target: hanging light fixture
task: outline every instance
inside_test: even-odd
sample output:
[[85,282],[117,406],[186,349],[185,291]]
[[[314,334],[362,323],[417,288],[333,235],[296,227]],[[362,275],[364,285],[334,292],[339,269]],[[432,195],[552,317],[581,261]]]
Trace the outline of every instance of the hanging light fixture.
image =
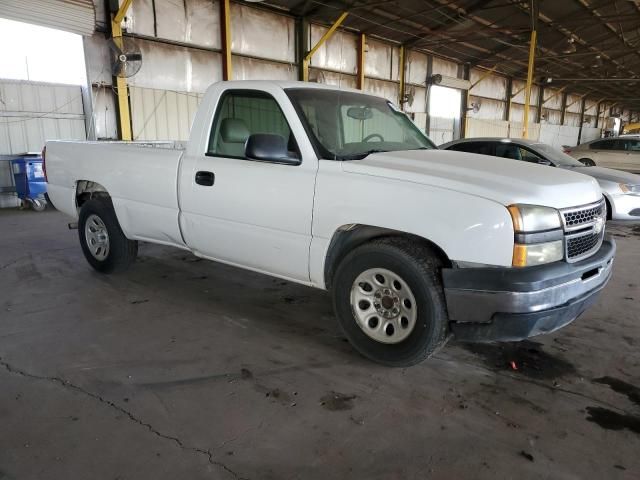
[[566,40],[565,44],[562,49],[562,53],[567,54],[575,53],[577,49],[575,44],[575,40],[572,36]]

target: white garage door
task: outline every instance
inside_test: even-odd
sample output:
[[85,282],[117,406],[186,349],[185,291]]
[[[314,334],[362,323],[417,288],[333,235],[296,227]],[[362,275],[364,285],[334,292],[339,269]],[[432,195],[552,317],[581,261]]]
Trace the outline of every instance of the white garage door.
[[0,18],[4,18],[57,29],[86,36],[92,35],[95,29],[95,11],[93,0],[0,0]]

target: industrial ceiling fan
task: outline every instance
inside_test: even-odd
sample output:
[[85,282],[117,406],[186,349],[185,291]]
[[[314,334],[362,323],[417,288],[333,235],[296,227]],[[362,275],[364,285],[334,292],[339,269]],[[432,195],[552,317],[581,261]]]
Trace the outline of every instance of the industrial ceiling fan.
[[112,75],[119,77],[126,78],[134,76],[140,69],[142,65],[142,54],[136,42],[131,37],[114,37],[109,40],[109,46],[111,53],[111,65]]

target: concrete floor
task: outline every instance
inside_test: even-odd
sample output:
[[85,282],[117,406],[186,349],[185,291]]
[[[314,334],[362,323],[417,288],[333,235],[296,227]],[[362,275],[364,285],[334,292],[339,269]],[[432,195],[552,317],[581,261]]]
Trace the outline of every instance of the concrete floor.
[[568,328],[534,341],[508,345],[468,346],[452,343],[434,358],[410,369],[388,369],[359,358],[341,336],[326,293],[204,261],[174,249],[142,244],[139,261],[131,271],[118,276],[103,276],[91,270],[80,252],[76,231],[67,230],[68,219],[56,211],[42,213],[0,210],[0,479],[373,479],[550,478],[555,479],[640,478],[640,240],[640,227],[609,225],[620,246],[613,278],[597,305]]

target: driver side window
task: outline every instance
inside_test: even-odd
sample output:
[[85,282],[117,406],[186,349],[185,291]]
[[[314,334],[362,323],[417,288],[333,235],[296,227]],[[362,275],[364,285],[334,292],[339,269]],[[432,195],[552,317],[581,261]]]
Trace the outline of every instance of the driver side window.
[[300,158],[300,156],[296,142],[287,121],[276,100],[268,94],[260,91],[229,91],[223,95],[216,113],[210,135],[208,147],[206,154],[210,156],[218,156],[245,159],[245,146],[249,136],[260,133],[280,135],[287,142],[290,155],[296,158]]

